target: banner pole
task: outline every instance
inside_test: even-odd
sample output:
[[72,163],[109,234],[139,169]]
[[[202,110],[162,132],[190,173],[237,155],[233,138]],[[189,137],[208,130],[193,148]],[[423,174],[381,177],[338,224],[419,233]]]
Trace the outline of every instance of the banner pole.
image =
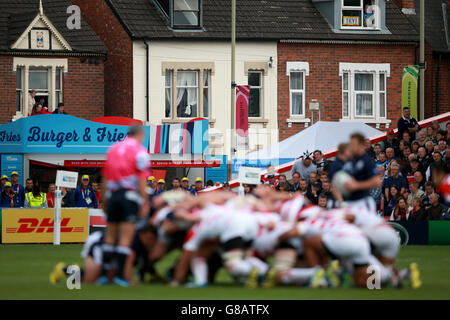
[[56,191],[55,192],[55,197],[54,218],[54,231],[53,244],[56,245],[60,245],[60,236],[61,216],[61,200],[62,200],[60,187],[58,186]]

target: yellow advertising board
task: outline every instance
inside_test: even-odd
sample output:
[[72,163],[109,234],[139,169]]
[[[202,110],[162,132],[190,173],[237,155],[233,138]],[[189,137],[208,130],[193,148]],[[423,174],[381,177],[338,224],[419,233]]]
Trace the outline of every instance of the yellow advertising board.
[[[54,209],[3,209],[1,214],[2,220],[2,243],[53,243],[54,216]],[[61,209],[61,243],[85,242],[87,238],[89,230],[89,214],[88,209]]]

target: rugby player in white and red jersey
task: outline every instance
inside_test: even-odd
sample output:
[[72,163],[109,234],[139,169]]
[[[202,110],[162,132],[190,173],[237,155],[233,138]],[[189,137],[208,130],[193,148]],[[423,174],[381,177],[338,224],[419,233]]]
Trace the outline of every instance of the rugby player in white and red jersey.
[[139,124],[130,127],[127,137],[122,141],[116,143],[107,151],[105,166],[102,172],[106,187],[106,192],[103,198],[107,224],[102,252],[102,274],[98,280],[98,284],[108,284],[107,272],[115,261],[117,265],[116,274],[113,280],[114,285],[129,286],[129,282],[124,278],[124,268],[127,257],[130,253],[130,248],[134,235],[138,218],[145,218],[149,212],[149,199],[146,191],[147,181],[149,174],[150,157],[147,151],[142,145],[145,135],[144,129]]

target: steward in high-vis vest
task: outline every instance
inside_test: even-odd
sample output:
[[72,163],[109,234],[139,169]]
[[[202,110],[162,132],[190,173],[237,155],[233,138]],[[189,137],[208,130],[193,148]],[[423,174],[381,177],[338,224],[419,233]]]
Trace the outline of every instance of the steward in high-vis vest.
[[45,193],[40,192],[40,188],[38,184],[36,182],[33,186],[32,191],[25,194],[25,200],[24,207],[27,208],[48,208],[47,202],[46,195]]

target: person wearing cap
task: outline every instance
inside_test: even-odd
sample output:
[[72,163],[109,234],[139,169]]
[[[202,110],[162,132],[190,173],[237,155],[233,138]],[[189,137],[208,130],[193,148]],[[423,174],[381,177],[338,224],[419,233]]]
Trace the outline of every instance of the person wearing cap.
[[319,200],[319,198],[321,191],[321,184],[319,180],[315,180],[311,185],[311,190],[306,193],[306,196],[312,203],[317,205]]
[[0,179],[0,191],[2,191],[5,184],[8,180],[8,176],[6,175],[2,175]]
[[183,177],[181,181],[181,188],[185,191],[189,191],[189,179],[187,177]]
[[75,204],[75,207],[86,208],[98,208],[98,205],[95,192],[89,185],[90,180],[89,175],[82,175],[81,185],[74,190],[73,195],[74,200]]
[[159,179],[157,183],[158,184],[156,190],[155,189],[155,194],[160,194],[164,192],[165,190],[166,192],[165,187],[165,180],[163,179]]
[[309,177],[312,172],[317,172],[317,166],[312,161],[312,156],[307,150],[299,160],[295,162],[291,170],[291,174],[297,172],[300,174],[301,178],[305,179],[309,182]]
[[13,191],[11,182],[7,181],[8,182],[5,182],[3,190],[1,192],[0,203],[0,207],[5,208],[10,208],[19,207],[17,204],[17,199],[18,195]]
[[393,148],[394,150],[398,149],[398,145],[399,141],[396,137],[393,129],[388,129],[386,133],[386,139],[384,142],[384,150],[388,149],[389,148]]
[[24,206],[25,196],[25,189],[23,186],[19,184],[19,174],[16,170],[11,173],[11,180],[12,190],[17,194],[16,201],[17,201],[16,206],[18,207],[22,207]]
[[201,177],[197,177],[195,180],[195,187],[190,190],[190,191],[193,195],[197,195],[199,191],[203,190],[203,179]]
[[157,187],[155,181],[155,177],[153,176],[149,176],[147,179],[147,184],[148,186],[151,190],[151,194],[155,194],[156,193],[156,189]]

